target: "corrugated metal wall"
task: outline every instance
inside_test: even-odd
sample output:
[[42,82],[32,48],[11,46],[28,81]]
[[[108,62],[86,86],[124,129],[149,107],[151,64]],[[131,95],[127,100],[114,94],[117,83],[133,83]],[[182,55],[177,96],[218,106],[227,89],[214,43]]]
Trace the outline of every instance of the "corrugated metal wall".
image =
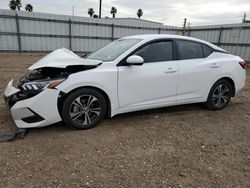
[[171,33],[175,34],[175,30],[178,27],[168,27],[164,26],[160,23],[136,19],[98,19],[82,17],[77,17],[47,14],[41,13],[31,13],[19,11],[18,12],[7,10],[0,10],[0,51],[15,51],[30,52],[51,51],[61,47],[67,48],[77,52],[90,52],[95,50],[118,38],[130,35],[154,33],[159,33],[159,27],[162,33]]
[[205,40],[213,43],[217,45],[231,53],[243,57],[246,61],[250,61],[250,23],[245,23],[243,24],[230,24],[219,26],[218,25],[214,26],[193,27],[185,32],[185,35]]
[[[112,19],[108,18],[104,19],[97,19],[82,17],[77,17],[39,13],[31,13],[19,11],[18,12],[0,9],[0,51],[41,52],[51,51],[61,47],[67,48],[77,52],[90,52],[95,50],[118,38],[131,35],[144,34],[178,34],[182,33],[182,29],[175,27],[165,26],[160,23],[136,19]],[[228,24],[230,25],[216,26],[193,27],[186,30],[185,35],[206,40],[220,46],[232,54],[238,55],[250,62],[250,24]]]

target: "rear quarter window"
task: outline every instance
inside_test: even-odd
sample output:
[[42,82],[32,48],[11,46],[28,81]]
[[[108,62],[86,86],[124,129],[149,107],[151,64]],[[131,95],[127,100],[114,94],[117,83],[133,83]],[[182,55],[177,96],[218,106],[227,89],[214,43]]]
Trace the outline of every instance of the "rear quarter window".
[[202,45],[204,55],[205,59],[207,57],[213,53],[212,49],[208,46],[206,45]]

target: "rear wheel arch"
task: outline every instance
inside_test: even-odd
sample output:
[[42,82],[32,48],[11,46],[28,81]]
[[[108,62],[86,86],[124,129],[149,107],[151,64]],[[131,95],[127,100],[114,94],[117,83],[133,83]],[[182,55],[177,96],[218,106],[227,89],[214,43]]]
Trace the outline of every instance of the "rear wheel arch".
[[103,90],[97,87],[91,86],[82,86],[84,87],[79,87],[72,90],[67,93],[65,93],[61,92],[61,95],[58,100],[58,109],[61,116],[62,108],[62,106],[64,102],[65,99],[72,93],[78,90],[85,88],[93,89],[101,93],[104,97],[107,104],[107,110],[106,117],[111,117],[111,102],[109,97],[107,93]]
[[220,80],[224,80],[228,81],[231,85],[232,86],[232,90],[233,90],[231,94],[233,98],[235,95],[235,84],[232,78],[228,77],[224,77],[222,78],[221,78],[215,82],[215,83],[219,81]]
[[226,107],[228,103],[229,103],[231,98],[234,94],[235,90],[234,88],[234,84],[233,80],[227,77],[223,77],[223,78],[217,80],[213,85],[210,90],[206,101],[204,104],[208,109],[213,110],[220,110]]

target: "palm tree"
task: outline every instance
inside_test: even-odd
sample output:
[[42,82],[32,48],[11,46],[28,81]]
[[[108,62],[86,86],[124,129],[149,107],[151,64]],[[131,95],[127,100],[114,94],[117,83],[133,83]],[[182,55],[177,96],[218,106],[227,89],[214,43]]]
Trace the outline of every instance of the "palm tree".
[[22,5],[21,0],[10,0],[9,2],[9,6],[11,10],[16,10],[17,8],[20,12],[20,9]]
[[113,16],[114,19],[115,17],[116,12],[117,14],[117,9],[114,7],[112,7],[110,12]]
[[143,13],[142,9],[138,9],[137,14],[137,15],[139,19],[143,14]]
[[26,11],[31,12],[33,11],[33,6],[30,4],[26,4],[25,9]]
[[89,13],[90,17],[94,17],[93,16],[95,12],[93,8],[89,8],[88,11],[88,15]]

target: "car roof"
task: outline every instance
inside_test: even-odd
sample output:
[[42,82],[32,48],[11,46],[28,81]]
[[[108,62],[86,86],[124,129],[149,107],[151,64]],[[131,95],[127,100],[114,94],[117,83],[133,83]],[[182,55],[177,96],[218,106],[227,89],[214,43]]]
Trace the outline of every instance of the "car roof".
[[213,48],[214,49],[222,51],[223,51],[227,52],[225,50],[209,42],[199,39],[191,37],[185,36],[176,35],[172,34],[145,34],[143,35],[135,35],[122,38],[125,39],[131,39],[129,38],[134,39],[132,38],[136,39],[140,39],[150,41],[150,40],[161,39],[180,39],[189,40],[191,41],[203,43]]

